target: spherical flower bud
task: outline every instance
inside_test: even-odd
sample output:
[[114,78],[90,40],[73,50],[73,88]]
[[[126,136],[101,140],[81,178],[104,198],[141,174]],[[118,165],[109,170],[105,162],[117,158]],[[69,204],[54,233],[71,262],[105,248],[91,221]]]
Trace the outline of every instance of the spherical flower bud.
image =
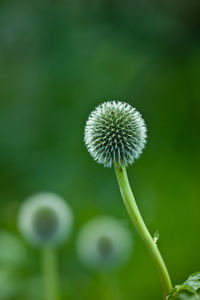
[[146,142],[146,128],[144,120],[139,112],[129,104],[121,102],[111,101],[113,102],[106,102],[98,106],[90,115],[85,127],[85,143],[89,152],[95,161],[107,167],[111,167],[113,164],[120,165],[123,163],[127,166],[133,164],[134,160],[138,158],[142,152]]
[[97,217],[85,224],[80,231],[78,235],[77,242],[77,253],[80,260],[85,266],[92,269],[100,270],[110,270],[118,268],[125,264],[129,258],[132,252],[133,246],[133,242],[132,235],[128,228],[124,226],[121,222],[116,219],[112,217],[104,216],[100,216],[102,217]]
[[3,266],[9,266],[16,267],[27,263],[27,259],[28,255],[27,250],[23,243],[19,238],[18,236],[13,233],[10,232],[5,230],[0,230],[0,265]]
[[21,209],[19,213],[18,222],[18,226],[20,231],[25,238],[32,244],[40,246],[51,245],[57,245],[64,241],[69,235],[72,229],[73,219],[73,215],[71,209],[65,201],[59,196],[53,193],[48,192],[44,192],[32,196],[27,199],[22,205]]

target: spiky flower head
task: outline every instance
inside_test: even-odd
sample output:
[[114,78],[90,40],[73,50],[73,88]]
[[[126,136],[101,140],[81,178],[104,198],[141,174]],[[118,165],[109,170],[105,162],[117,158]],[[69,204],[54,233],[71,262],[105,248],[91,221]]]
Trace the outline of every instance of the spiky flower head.
[[132,235],[128,228],[120,221],[112,217],[106,216],[101,216],[93,219],[85,224],[81,229],[78,235],[77,240],[77,253],[80,260],[86,267],[99,271],[104,270],[110,270],[118,268],[125,264],[129,258],[132,252],[133,246],[133,242]]
[[19,229],[22,234],[30,243],[38,246],[53,245],[58,245],[66,239],[69,235],[72,229],[73,219],[73,215],[71,209],[63,198],[53,193],[47,192],[43,192],[38,194],[37,194],[30,197],[23,203],[18,217],[18,225]]
[[118,165],[122,165],[123,162],[126,166],[133,163],[141,154],[146,142],[146,128],[145,123],[141,115],[137,110],[127,103],[113,101],[111,102],[105,102],[97,107],[90,115],[85,127],[85,143],[89,152],[95,161],[107,167],[111,167],[113,164]]

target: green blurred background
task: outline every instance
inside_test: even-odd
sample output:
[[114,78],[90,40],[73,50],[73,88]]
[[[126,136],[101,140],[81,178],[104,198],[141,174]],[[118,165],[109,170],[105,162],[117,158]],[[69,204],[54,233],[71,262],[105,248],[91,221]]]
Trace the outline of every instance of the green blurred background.
[[[200,0],[153,0],[149,1],[141,0],[113,0],[23,1],[0,1],[0,201],[0,300],[43,300],[39,250],[30,247],[18,233],[16,222],[17,215],[20,205],[29,194],[45,190],[56,192],[65,198],[71,206],[75,215],[75,226],[72,236],[64,246],[59,249],[59,258],[63,299],[87,300],[91,299],[104,300],[118,300],[109,296],[102,298],[102,291],[117,278],[123,300],[160,300],[162,294],[159,280],[151,260],[141,241],[132,227],[122,202],[113,169],[107,169],[96,164],[85,149],[83,138],[84,126],[89,113],[101,102],[114,99],[128,102],[134,106],[142,113],[148,128],[148,144],[141,158],[128,171],[130,179],[138,204],[152,234],[159,229],[160,235],[159,246],[169,268],[173,283],[179,283],[185,280],[189,274],[200,269],[200,219],[199,215],[200,205],[200,117],[200,35]],[[76,237],[77,232],[85,222],[95,216],[104,214],[112,215],[126,221],[133,232],[135,244],[130,262],[115,274],[106,274],[100,275],[87,269],[78,262],[75,249]]]

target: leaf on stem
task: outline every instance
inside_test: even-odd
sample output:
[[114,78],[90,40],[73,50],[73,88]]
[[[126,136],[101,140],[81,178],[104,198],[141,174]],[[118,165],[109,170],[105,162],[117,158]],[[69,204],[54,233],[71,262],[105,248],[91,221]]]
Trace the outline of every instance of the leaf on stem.
[[157,230],[154,235],[153,238],[154,243],[156,244],[159,239],[159,231]]
[[177,285],[173,288],[171,293],[168,297],[167,299],[170,300],[193,300],[198,299],[200,300],[200,272],[196,272],[196,273],[190,275],[189,277],[183,284]]

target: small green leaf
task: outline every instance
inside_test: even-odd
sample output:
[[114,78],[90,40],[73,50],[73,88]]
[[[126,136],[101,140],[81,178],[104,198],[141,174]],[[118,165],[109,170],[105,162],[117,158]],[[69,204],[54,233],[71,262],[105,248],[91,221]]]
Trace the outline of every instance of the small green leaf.
[[200,289],[200,272],[198,272],[189,276],[189,277],[184,283],[180,285],[176,285],[172,290],[171,294],[169,295],[167,299],[170,300],[191,300],[198,299],[200,300],[200,293],[199,295]]
[[157,230],[154,235],[153,238],[154,243],[158,243],[157,242],[159,238],[159,231]]

